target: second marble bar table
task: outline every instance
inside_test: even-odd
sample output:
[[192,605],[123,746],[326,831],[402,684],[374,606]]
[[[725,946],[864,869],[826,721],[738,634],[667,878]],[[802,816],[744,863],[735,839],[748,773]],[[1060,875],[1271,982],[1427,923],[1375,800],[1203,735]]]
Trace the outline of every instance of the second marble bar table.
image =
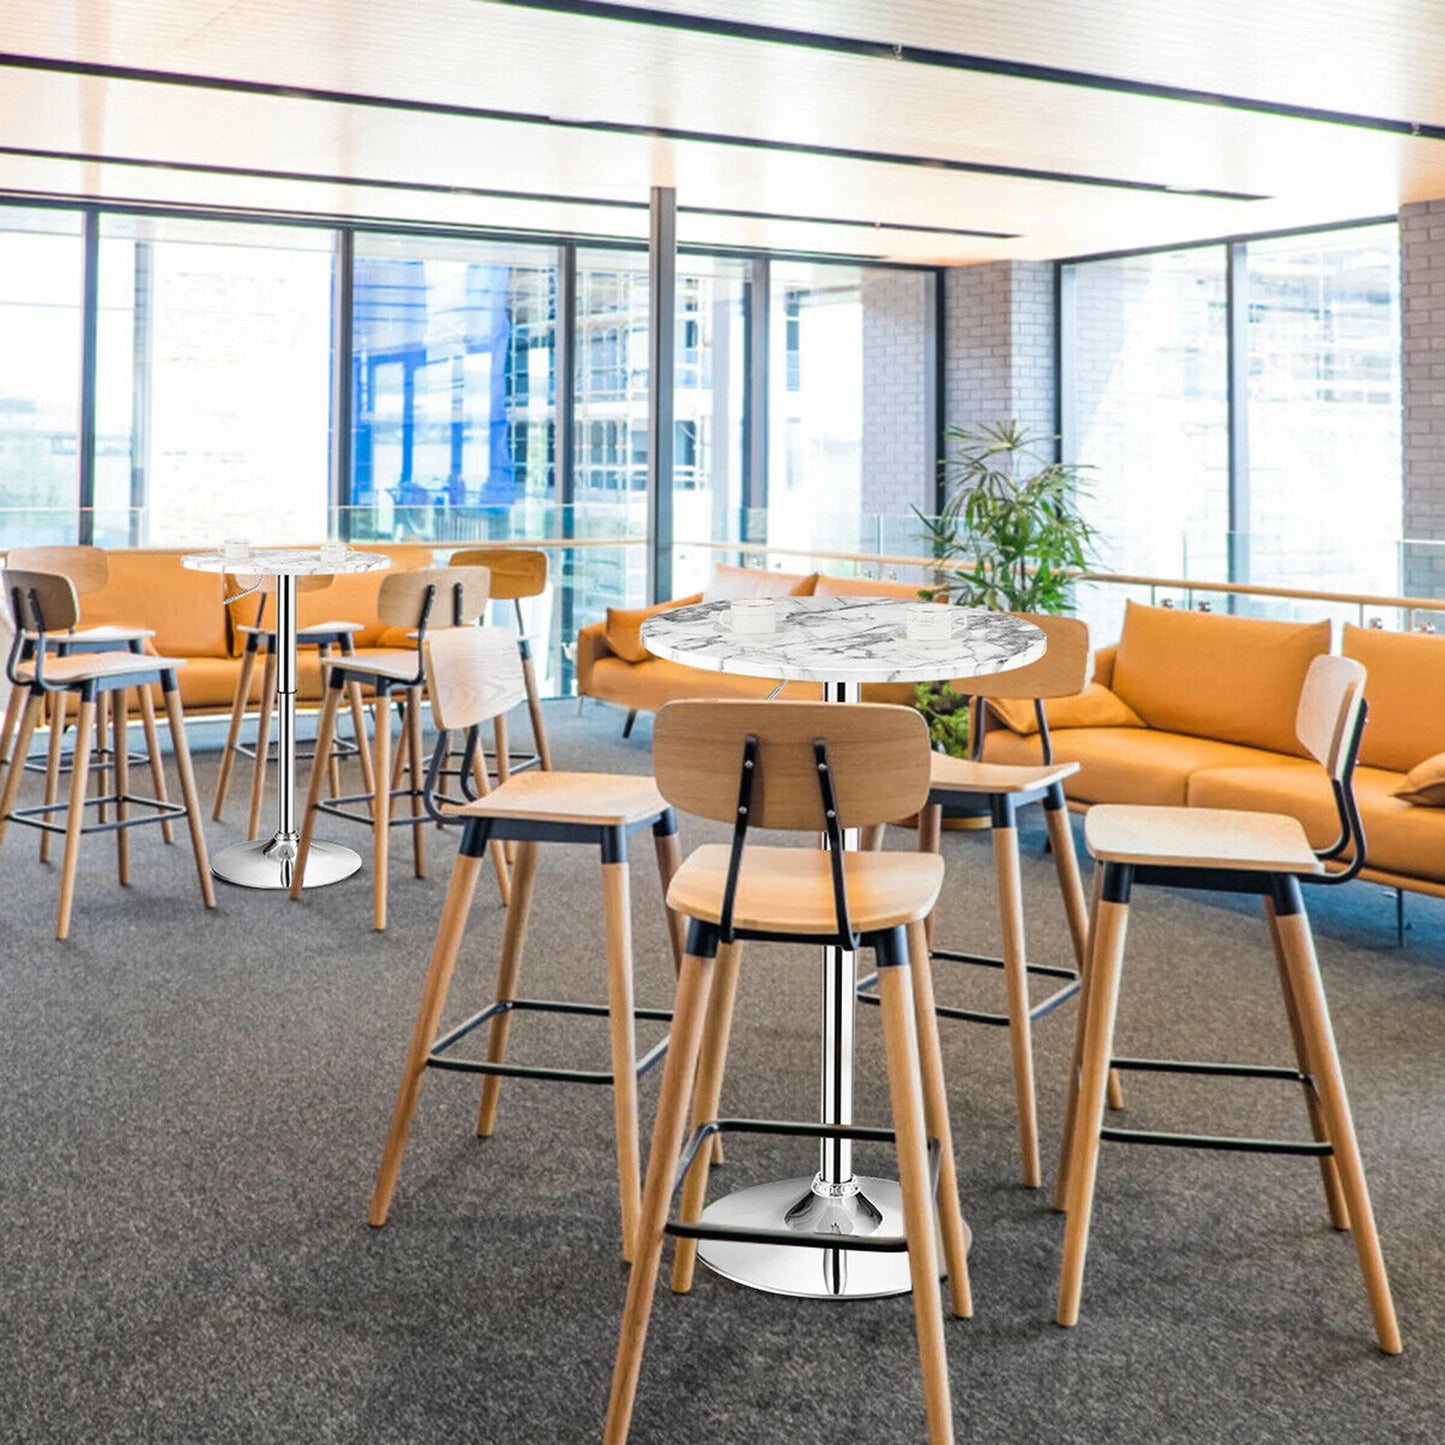
[[[905,633],[909,601],[830,596],[777,598],[775,631],[767,635],[739,634],[730,627],[730,602],[720,601],[674,609],[647,619],[640,634],[643,645],[656,656],[703,669],[787,681],[820,682],[827,701],[858,702],[862,683],[911,683],[991,674],[1032,663],[1045,654],[1044,634],[1031,624],[1003,613],[952,608],[953,636],[936,642],[911,641]],[[901,1198],[895,1181],[853,1175],[851,1140],[823,1140],[819,1173],[747,1188],[713,1202],[703,1213],[707,1221],[742,1227],[793,1228],[846,1235],[879,1232],[902,1234]],[[872,1297],[909,1291],[907,1255],[789,1246],[714,1240],[700,1242],[697,1255],[715,1272],[757,1289],[803,1297]],[[823,949],[821,1120],[827,1124],[851,1125],[856,970],[854,953],[830,945]],[[845,848],[859,846],[855,830],[845,835]]]
[[[385,554],[350,551],[337,560],[323,560],[319,549],[255,548],[244,558],[228,558],[220,551],[185,554],[180,560],[187,569],[228,573],[240,577],[276,576],[276,680],[279,723],[278,756],[278,829],[271,839],[235,844],[211,856],[212,872],[227,882],[254,888],[290,889],[299,840],[294,815],[295,714],[297,655],[297,577],[385,570],[392,562]],[[308,888],[341,881],[361,868],[360,854],[339,844],[312,842],[304,886]],[[366,747],[366,739],[358,738],[359,746]]]

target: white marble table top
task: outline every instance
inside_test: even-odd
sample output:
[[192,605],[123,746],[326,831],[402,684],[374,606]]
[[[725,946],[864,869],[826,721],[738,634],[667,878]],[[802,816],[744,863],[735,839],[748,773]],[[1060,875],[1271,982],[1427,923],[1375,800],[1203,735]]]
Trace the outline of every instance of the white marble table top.
[[848,596],[778,598],[776,631],[767,635],[738,635],[729,626],[730,601],[700,603],[648,617],[641,628],[641,644],[656,656],[707,670],[785,680],[851,682],[920,682],[993,674],[1035,662],[1045,654],[1046,640],[1040,628],[1005,613],[952,607],[955,629],[952,639],[925,643],[906,639],[906,610],[915,604],[904,600]]
[[253,548],[246,560],[227,559],[219,550],[184,554],[180,561],[187,569],[230,573],[237,576],[294,575],[298,576],[343,574],[382,570],[391,566],[391,559],[384,554],[350,551],[343,561],[322,563],[318,549]]

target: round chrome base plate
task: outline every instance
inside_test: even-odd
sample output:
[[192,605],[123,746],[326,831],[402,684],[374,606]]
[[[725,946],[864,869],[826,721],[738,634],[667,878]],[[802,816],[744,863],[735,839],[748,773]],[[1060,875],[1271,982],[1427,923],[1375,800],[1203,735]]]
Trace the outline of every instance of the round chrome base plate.
[[[278,835],[269,840],[258,840],[231,846],[211,856],[211,870],[216,877],[239,886],[262,889],[290,889],[296,854],[296,841]],[[349,847],[313,840],[308,855],[304,885],[308,889],[339,882],[355,873],[361,866],[361,857]]]
[[[700,1239],[697,1257],[716,1273],[739,1284],[762,1291],[802,1298],[860,1299],[909,1293],[911,1285],[907,1252],[879,1252]],[[717,1200],[702,1212],[705,1223],[752,1228],[785,1228],[789,1214],[812,1193],[813,1178],[802,1177],[751,1187]],[[895,1181],[859,1176],[861,1211],[870,1220],[875,1211],[882,1216],[875,1229],[880,1234],[903,1234],[901,1191]],[[866,1225],[859,1232],[872,1232]]]

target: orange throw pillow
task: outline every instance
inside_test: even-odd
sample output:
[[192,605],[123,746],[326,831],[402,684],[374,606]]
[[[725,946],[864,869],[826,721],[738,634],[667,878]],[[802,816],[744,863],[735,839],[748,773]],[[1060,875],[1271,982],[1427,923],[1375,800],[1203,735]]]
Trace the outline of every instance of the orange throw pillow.
[[640,631],[643,624],[650,617],[672,609],[701,602],[701,593],[647,607],[629,609],[607,608],[604,638],[613,652],[627,662],[636,663],[644,661],[651,656],[640,640]]
[[[1045,700],[1045,713],[1051,730],[1091,727],[1111,727],[1142,728],[1144,724],[1137,714],[1112,691],[1098,683],[1092,683],[1079,694]],[[988,699],[988,708],[1010,731],[1029,737],[1039,731],[1032,699]]]
[[1414,805],[1430,807],[1445,807],[1445,753],[1438,753],[1418,764],[1408,773],[1400,786],[1392,790],[1392,795]]

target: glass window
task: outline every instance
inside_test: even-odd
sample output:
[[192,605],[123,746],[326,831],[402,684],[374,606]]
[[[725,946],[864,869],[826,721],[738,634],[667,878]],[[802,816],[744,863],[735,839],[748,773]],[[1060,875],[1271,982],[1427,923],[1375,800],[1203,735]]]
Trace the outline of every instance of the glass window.
[[1246,248],[1249,347],[1247,529],[1239,550],[1241,579],[1330,590],[1393,593],[1400,587],[1398,545],[1402,524],[1399,266],[1398,227],[1393,224],[1249,243]]
[[459,541],[544,533],[544,519],[534,513],[552,505],[554,479],[556,254],[552,248],[359,234],[355,245],[352,376],[354,407],[350,536]]
[[199,546],[236,536],[271,544],[312,543],[328,534],[333,234],[325,230],[103,215],[100,228],[97,399],[96,542],[107,545]]
[[72,543],[77,539],[79,491],[78,450],[82,341],[83,247],[79,214],[16,208],[0,210],[0,397],[0,535],[7,546]]
[[1227,577],[1229,512],[1226,251],[1216,246],[1072,265],[1073,300],[1072,415],[1064,419],[1066,458],[1085,466],[1091,493],[1084,510],[1098,531],[1102,566],[1118,572],[1217,579]]

